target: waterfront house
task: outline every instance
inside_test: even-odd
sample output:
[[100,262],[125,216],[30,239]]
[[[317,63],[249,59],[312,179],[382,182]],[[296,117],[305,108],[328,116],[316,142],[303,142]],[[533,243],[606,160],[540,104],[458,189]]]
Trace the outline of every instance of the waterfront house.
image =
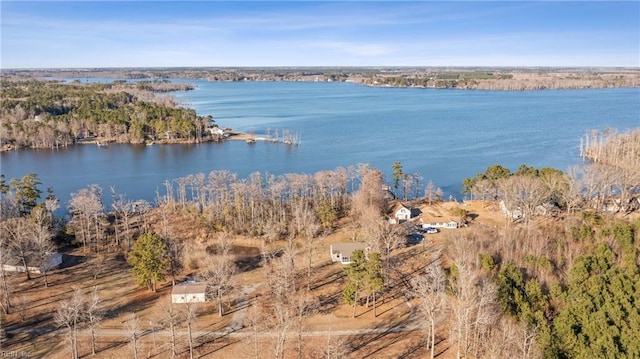
[[398,223],[409,220],[419,215],[420,215],[420,210],[416,208],[413,208],[402,203],[398,201],[392,210],[393,217],[392,219],[392,223]]
[[457,221],[452,218],[443,216],[422,216],[420,219],[421,227],[426,229],[427,228],[437,228],[452,229],[456,229],[464,225]]
[[499,204],[501,210],[504,215],[509,218],[513,221],[518,221],[523,219],[524,217],[524,213],[519,207],[515,208],[509,208],[505,202],[504,200],[501,200]]
[[339,262],[343,264],[347,264],[351,263],[350,257],[354,251],[358,250],[362,250],[366,253],[368,249],[365,243],[338,243],[330,245],[330,253],[332,262]]
[[[521,207],[517,206],[514,208],[510,208],[504,200],[502,200],[499,205],[502,212],[505,216],[513,221],[519,221],[524,219],[527,214],[523,211]],[[555,216],[559,214],[560,210],[556,204],[549,202],[547,202],[542,204],[535,207],[531,216]]]
[[207,285],[205,283],[189,282],[185,282],[174,286],[171,293],[172,303],[200,303],[206,301],[206,289]]
[[217,126],[213,127],[209,127],[208,130],[211,135],[218,136],[224,136],[225,132],[225,130]]

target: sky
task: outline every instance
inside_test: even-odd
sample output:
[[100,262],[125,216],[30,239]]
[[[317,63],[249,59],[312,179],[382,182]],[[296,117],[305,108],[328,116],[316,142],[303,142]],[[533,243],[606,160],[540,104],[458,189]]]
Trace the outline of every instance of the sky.
[[2,1],[0,2],[1,40],[0,68],[189,67],[336,66],[605,66],[640,67],[640,1],[615,2],[575,1],[497,1],[283,1],[101,1]]

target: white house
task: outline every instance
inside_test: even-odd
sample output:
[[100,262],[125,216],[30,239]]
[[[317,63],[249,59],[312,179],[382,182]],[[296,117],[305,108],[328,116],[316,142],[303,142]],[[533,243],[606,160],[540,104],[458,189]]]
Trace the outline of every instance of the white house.
[[452,229],[456,229],[464,225],[464,224],[448,216],[441,216],[429,215],[427,216],[423,215],[420,219],[420,223],[422,228],[435,228]]
[[501,210],[505,216],[511,218],[511,220],[516,221],[523,219],[525,215],[524,213],[520,208],[510,209],[504,201],[505,200],[501,200],[499,205]]
[[410,207],[399,202],[392,208],[392,223],[398,223],[409,220],[419,215],[421,213],[418,209]]
[[223,136],[225,134],[225,130],[219,127],[215,126],[216,127],[209,127],[208,130],[209,131],[211,135]]
[[353,252],[357,250],[363,250],[366,254],[367,248],[366,243],[338,243],[330,245],[330,251],[332,262],[339,262],[343,264],[347,264],[351,263],[350,258]]
[[172,290],[172,303],[200,303],[206,301],[206,284],[202,283],[190,282],[186,282],[184,283],[175,285]]
[[457,221],[451,220],[444,220],[444,219],[440,221],[433,221],[423,222],[422,224],[422,228],[439,228],[452,229],[456,229],[460,227],[461,225]]

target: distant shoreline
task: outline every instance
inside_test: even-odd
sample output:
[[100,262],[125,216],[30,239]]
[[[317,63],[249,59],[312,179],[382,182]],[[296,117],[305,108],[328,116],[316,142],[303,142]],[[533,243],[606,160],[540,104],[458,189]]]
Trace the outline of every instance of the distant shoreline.
[[177,78],[206,80],[214,82],[345,82],[374,87],[409,88],[453,89],[508,91],[563,89],[630,88],[640,88],[640,68],[552,68],[460,67],[456,68],[436,67],[350,67],[340,68],[336,67],[280,68],[185,68],[175,69],[169,68],[157,69],[153,68],[109,69],[30,69],[0,70],[3,77],[94,78],[98,77],[128,79],[164,79]]

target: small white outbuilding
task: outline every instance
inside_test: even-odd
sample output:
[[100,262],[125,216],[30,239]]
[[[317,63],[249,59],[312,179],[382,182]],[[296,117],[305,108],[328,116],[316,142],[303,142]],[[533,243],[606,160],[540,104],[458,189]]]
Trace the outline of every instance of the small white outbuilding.
[[[50,253],[39,263],[33,259],[27,264],[27,269],[30,273],[34,273],[38,274],[58,268],[63,262],[63,258],[62,254],[58,253]],[[16,263],[10,264],[3,263],[2,266],[3,270],[13,272],[25,272],[25,265]]]
[[192,282],[185,282],[187,283],[178,284],[173,287],[172,292],[172,303],[200,303],[206,301],[206,284],[202,283]]

